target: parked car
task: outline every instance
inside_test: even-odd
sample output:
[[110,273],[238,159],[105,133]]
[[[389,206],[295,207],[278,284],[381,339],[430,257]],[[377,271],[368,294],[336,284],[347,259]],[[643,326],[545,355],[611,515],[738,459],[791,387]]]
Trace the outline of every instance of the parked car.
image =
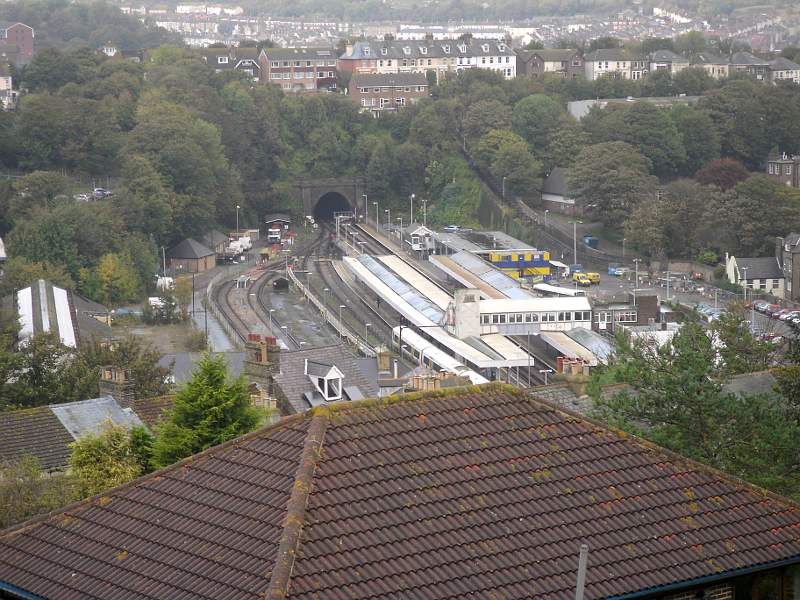
[[585,273],[579,273],[574,273],[572,278],[574,282],[581,286],[587,287],[592,285],[592,281],[589,278]]
[[90,201],[93,197],[89,194],[84,193],[73,195],[73,199],[77,201],[86,202]]
[[586,275],[591,282],[591,283],[595,284],[599,284],[601,280],[600,275],[599,273],[593,272],[587,272]]
[[790,312],[792,312],[788,309],[782,309],[772,313],[770,316],[774,319],[779,319]]
[[104,188],[95,188],[92,195],[96,199],[101,199],[112,196],[113,194],[112,192]]
[[763,312],[766,307],[767,307],[769,303],[763,300],[757,300],[752,303],[752,306],[748,306],[748,308],[754,308],[756,311]]
[[459,231],[460,227],[457,225],[450,225],[443,227],[443,231],[449,233],[455,233]]
[[800,317],[800,311],[792,310],[790,310],[790,311],[784,314],[779,317],[781,321],[788,321],[793,318],[798,317]]
[[770,316],[781,309],[780,305],[776,304],[768,304],[763,310],[763,311],[766,315]]

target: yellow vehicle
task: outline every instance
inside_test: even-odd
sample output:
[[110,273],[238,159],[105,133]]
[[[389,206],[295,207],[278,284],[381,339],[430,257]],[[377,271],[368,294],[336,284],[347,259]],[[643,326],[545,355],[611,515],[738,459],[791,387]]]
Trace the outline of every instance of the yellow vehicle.
[[599,284],[600,282],[600,274],[595,272],[587,272],[586,275],[592,284]]
[[585,273],[580,272],[578,273],[574,273],[572,278],[574,282],[578,282],[578,285],[585,286],[589,286],[593,283]]

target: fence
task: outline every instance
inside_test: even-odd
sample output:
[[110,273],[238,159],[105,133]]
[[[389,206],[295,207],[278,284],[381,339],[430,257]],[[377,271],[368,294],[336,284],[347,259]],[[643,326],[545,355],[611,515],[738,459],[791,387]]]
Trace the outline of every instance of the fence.
[[245,340],[241,333],[237,331],[235,325],[232,320],[217,304],[214,296],[213,289],[222,279],[226,279],[232,277],[237,277],[252,268],[252,261],[248,260],[247,262],[237,264],[235,267],[227,268],[214,276],[207,286],[206,291],[206,296],[203,303],[205,309],[210,311],[230,340],[236,346],[243,347]]
[[357,335],[348,329],[331,311],[327,309],[319,299],[311,293],[310,289],[303,285],[295,275],[292,269],[288,269],[288,276],[294,284],[303,294],[320,312],[326,320],[342,338],[350,342],[366,357],[374,357],[377,355],[372,347],[371,347]]

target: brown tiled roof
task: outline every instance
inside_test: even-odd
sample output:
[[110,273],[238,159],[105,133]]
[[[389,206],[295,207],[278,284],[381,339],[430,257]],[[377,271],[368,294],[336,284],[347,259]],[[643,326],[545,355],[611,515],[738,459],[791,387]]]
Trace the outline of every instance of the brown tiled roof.
[[789,502],[705,468],[646,443],[604,428],[502,386],[488,385],[479,390],[337,404],[298,415],[78,505],[0,535],[0,581],[50,598],[179,598],[437,599],[470,597],[503,599],[566,598],[574,594],[578,549],[584,542],[590,547],[586,600],[656,589],[664,585],[726,575],[733,570],[785,560],[800,560],[800,509]]
[[38,459],[41,467],[46,470],[64,467],[68,462],[71,452],[67,445],[75,440],[48,406],[37,408],[4,412],[0,412],[0,459],[14,461],[18,460],[25,455],[31,455]]
[[135,399],[132,406],[133,410],[150,429],[164,420],[166,412],[173,408],[174,396],[160,396],[151,398]]

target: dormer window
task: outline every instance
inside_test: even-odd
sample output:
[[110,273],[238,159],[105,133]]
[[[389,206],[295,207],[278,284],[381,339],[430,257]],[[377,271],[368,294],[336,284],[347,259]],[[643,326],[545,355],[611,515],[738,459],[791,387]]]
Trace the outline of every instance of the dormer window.
[[370,48],[368,47],[364,47],[363,51],[365,56],[370,56]]
[[403,48],[403,51],[405,55],[410,55],[411,51],[411,48],[407,46]]
[[421,54],[423,55],[427,55],[428,51],[428,48],[426,47],[420,47],[419,49]]
[[462,53],[466,53],[467,49],[467,48],[466,44],[463,44],[459,45],[459,51]]
[[442,47],[445,54],[449,54],[451,50],[451,49],[450,45],[445,45]]
[[382,47],[384,48],[381,48],[381,53],[384,57],[385,56],[388,54],[388,49],[386,47]]
[[506,47],[505,44],[499,44],[498,46],[498,50],[501,52],[505,52],[506,51]]
[[226,56],[219,56],[218,59],[218,64],[228,64],[228,57]]
[[329,402],[342,399],[343,383],[344,374],[335,366],[305,359],[305,373],[316,390],[322,397],[325,401]]
[[489,51],[489,45],[487,44],[483,44],[481,47],[483,52],[486,53],[490,52]]

